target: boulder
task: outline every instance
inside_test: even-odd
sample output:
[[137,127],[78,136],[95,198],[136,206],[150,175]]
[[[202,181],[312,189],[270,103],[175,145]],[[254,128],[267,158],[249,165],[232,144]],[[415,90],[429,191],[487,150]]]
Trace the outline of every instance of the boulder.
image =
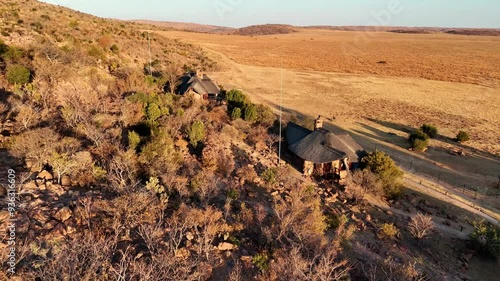
[[10,218],[10,213],[6,210],[0,210],[0,221],[3,222]]
[[46,230],[50,230],[54,229],[54,227],[58,224],[57,221],[53,220],[52,220],[48,222],[44,225],[43,229],[44,228]]
[[221,251],[230,251],[236,248],[236,246],[230,243],[224,242],[223,242],[218,245],[217,249]]
[[65,222],[66,228],[66,234],[69,235],[70,235],[77,232],[77,227],[76,223],[74,219],[70,219]]
[[62,186],[61,185],[53,184],[49,182],[49,183],[45,184],[47,185],[47,190],[54,194],[58,196],[61,196],[66,193],[66,192]]
[[61,177],[61,185],[64,186],[70,186],[71,184],[71,180],[69,176],[65,175]]
[[65,237],[66,233],[65,227],[61,224],[60,223],[56,225],[52,230],[46,237],[46,239],[53,240],[57,240],[62,239]]
[[202,276],[201,275],[201,280],[208,280],[212,278],[213,272],[213,268],[210,264],[203,262],[198,265],[197,272],[199,272]]
[[53,180],[54,177],[53,176],[51,173],[45,170],[41,171],[37,176],[38,179],[47,180],[45,181]]
[[41,209],[36,209],[38,210],[35,210],[33,215],[32,218],[38,222],[43,225],[48,221],[49,221],[50,217],[48,214]]
[[54,218],[62,222],[64,222],[69,219],[72,215],[72,213],[69,207],[65,207],[61,209],[54,215]]

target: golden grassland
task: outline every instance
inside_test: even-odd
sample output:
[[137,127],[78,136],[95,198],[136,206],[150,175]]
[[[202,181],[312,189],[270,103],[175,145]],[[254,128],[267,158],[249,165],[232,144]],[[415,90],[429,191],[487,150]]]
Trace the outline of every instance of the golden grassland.
[[170,37],[178,38],[212,48],[226,55],[237,63],[270,67],[280,67],[282,61],[284,67],[288,69],[380,75],[388,76],[422,78],[426,79],[493,86],[498,86],[500,78],[500,37],[490,36],[472,36],[441,34],[400,34],[384,32],[368,32],[313,30],[305,30],[300,32],[280,35],[254,36],[220,35],[192,33],[175,31],[163,33]]

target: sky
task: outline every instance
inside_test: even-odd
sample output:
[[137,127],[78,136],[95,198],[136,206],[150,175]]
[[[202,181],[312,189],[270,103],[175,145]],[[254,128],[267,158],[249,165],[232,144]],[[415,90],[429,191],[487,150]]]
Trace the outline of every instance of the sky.
[[186,22],[233,27],[241,27],[258,24],[275,23],[303,26],[310,25],[332,25],[337,26],[354,25],[449,27],[500,28],[500,0],[344,0],[188,0],[43,0],[43,2],[65,6],[83,12],[102,17],[128,20],[135,19]]

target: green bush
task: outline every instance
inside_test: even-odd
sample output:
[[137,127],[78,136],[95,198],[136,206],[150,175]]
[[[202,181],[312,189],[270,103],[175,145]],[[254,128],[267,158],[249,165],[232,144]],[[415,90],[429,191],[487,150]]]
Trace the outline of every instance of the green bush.
[[431,138],[436,138],[438,134],[438,130],[436,126],[429,124],[425,124],[421,126],[421,131],[427,135]]
[[252,104],[247,104],[244,111],[244,120],[251,123],[255,122],[257,119],[257,112],[255,106]]
[[261,271],[267,271],[270,267],[270,259],[268,254],[266,253],[261,253],[263,254],[258,254],[252,257],[252,263]]
[[231,189],[227,191],[227,197],[233,200],[237,200],[239,197],[239,192],[235,189]]
[[429,141],[427,140],[416,139],[411,143],[411,147],[416,151],[418,151],[422,152],[426,150],[429,145]]
[[268,168],[261,174],[261,178],[268,184],[270,185],[274,185],[276,183],[277,179],[277,170],[274,168]]
[[79,26],[79,22],[76,20],[72,20],[71,22],[70,20],[69,27],[73,29],[77,29]]
[[400,234],[400,233],[396,226],[392,223],[384,223],[381,227],[380,229],[382,236],[386,237],[390,239],[393,239]]
[[385,197],[392,199],[396,199],[401,194],[402,188],[400,184],[400,181],[404,174],[391,158],[383,152],[379,151],[374,152],[370,153],[362,159],[362,164],[363,168],[367,169],[376,175],[381,181],[383,186],[384,192]]
[[470,235],[471,240],[472,240],[476,247],[478,247],[480,252],[495,258],[500,258],[500,227],[493,225],[482,220],[483,221],[477,221],[473,223],[474,231]]
[[113,44],[110,48],[111,51],[116,54],[119,52],[119,47],[115,44]]
[[238,107],[237,107],[233,109],[231,114],[231,118],[232,120],[236,120],[240,118],[241,118],[241,109]]
[[31,77],[31,73],[29,69],[21,65],[12,65],[7,67],[7,71],[6,76],[8,82],[13,85],[16,84],[25,84],[29,83]]
[[202,121],[196,121],[188,128],[187,132],[190,143],[194,146],[197,146],[205,137],[205,127]]
[[248,99],[245,94],[244,94],[239,90],[234,89],[227,92],[226,97],[228,103],[231,108],[233,108],[237,107],[242,108],[249,102]]
[[2,56],[8,51],[9,47],[0,39],[0,56]]
[[470,137],[467,132],[463,131],[459,131],[459,132],[456,137],[456,140],[459,142],[466,142],[470,140]]
[[270,107],[263,105],[260,104],[255,106],[257,113],[257,122],[261,124],[269,127],[272,126],[276,119],[276,117],[274,113]]
[[88,55],[95,58],[103,60],[104,59],[104,55],[101,49],[94,45],[90,46],[87,52]]
[[13,47],[8,47],[7,51],[5,52],[3,56],[10,61],[15,63],[20,61],[26,54],[25,50],[21,49],[23,48]]
[[429,135],[428,135],[421,130],[417,130],[413,132],[412,132],[409,137],[409,141],[412,148],[418,151],[423,151],[428,147],[429,143]]

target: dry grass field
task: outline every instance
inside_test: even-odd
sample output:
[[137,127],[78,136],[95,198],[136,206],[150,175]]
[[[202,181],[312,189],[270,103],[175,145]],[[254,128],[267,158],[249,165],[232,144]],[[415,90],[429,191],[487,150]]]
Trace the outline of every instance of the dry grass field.
[[[358,32],[311,30],[291,34],[249,37],[245,36],[204,34],[173,31],[161,32],[164,37],[180,39],[204,47],[224,70],[210,75],[227,88],[238,87],[251,95],[254,100],[277,106],[279,102],[281,52],[284,66],[284,85],[283,106],[288,113],[301,117],[315,117],[319,114],[336,118],[334,124],[356,134],[365,147],[390,149],[394,157],[400,160],[400,164],[410,166],[410,161],[421,161],[418,167],[437,179],[441,173],[446,173],[450,183],[456,186],[465,183],[473,186],[492,187],[497,182],[500,166],[500,66],[500,37],[488,37],[439,34],[414,34],[372,33],[368,36],[372,39],[365,44],[353,44]],[[441,137],[431,142],[432,148],[426,153],[409,153],[406,139],[409,131],[425,123],[431,123],[438,126]],[[452,140],[459,130],[467,130],[472,137],[472,141],[460,146]],[[454,156],[447,153],[454,149],[465,150],[467,157]]]
[[301,32],[286,34],[248,37],[242,36],[188,33],[182,32],[167,32],[168,36],[184,39],[220,51],[236,62],[243,64],[271,67],[280,67],[282,57],[284,67],[288,69],[380,75],[388,76],[422,78],[432,80],[477,84],[488,86],[499,86],[500,78],[500,37],[490,36],[472,36],[439,34],[398,34],[386,32],[366,32],[315,30],[305,30]]

